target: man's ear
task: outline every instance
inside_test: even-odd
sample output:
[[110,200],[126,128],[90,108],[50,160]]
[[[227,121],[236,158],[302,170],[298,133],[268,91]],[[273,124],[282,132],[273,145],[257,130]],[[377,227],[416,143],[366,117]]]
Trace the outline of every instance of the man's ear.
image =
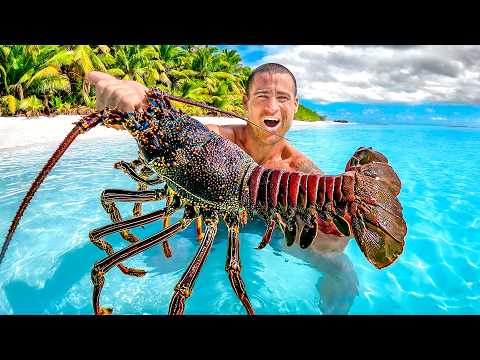
[[245,111],[248,111],[248,104],[247,106],[248,101],[248,97],[249,96],[245,95],[243,97],[243,106]]
[[297,97],[295,97],[295,114],[298,110],[299,106],[299,98]]

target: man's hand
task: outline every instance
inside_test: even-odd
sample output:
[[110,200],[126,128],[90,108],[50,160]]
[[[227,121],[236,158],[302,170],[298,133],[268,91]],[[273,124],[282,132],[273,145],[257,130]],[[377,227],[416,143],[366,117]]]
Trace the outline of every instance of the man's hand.
[[147,107],[145,100],[145,92],[149,89],[135,81],[119,80],[109,74],[93,71],[86,74],[86,80],[96,87],[96,110],[100,111],[107,107],[113,110],[117,110],[124,112],[140,111]]

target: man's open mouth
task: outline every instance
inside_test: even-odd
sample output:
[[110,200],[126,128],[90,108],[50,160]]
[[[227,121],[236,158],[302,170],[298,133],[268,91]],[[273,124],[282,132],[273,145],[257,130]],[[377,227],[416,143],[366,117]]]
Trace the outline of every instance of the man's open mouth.
[[275,127],[280,123],[279,119],[273,118],[265,118],[264,121],[265,125],[270,128],[274,128]]

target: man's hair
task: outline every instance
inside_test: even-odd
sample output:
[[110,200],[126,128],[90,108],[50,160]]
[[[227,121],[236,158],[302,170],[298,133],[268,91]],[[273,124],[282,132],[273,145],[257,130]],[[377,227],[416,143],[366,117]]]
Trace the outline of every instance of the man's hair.
[[257,73],[283,74],[281,73],[289,74],[293,81],[294,85],[294,95],[297,96],[297,87],[296,80],[294,76],[291,71],[284,66],[277,63],[267,63],[260,66],[253,70],[249,77],[247,81],[246,88],[246,93],[248,97],[250,88],[254,78]]

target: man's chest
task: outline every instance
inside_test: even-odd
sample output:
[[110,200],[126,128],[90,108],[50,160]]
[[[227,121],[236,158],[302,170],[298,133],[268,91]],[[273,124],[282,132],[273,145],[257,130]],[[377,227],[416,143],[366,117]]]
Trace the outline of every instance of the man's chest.
[[291,166],[293,165],[291,160],[268,160],[260,164],[263,166],[270,169],[282,169],[288,171],[298,171],[295,167]]

